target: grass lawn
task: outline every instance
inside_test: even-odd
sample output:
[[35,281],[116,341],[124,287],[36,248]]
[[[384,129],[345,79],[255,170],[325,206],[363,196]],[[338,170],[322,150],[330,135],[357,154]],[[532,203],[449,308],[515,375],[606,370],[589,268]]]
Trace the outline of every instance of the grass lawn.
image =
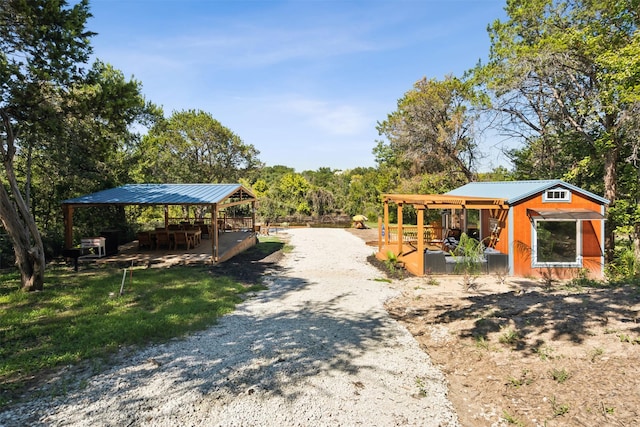
[[[75,273],[70,267],[52,265],[47,268],[44,292],[21,292],[18,272],[0,273],[0,408],[13,399],[29,383],[40,376],[57,368],[83,361],[100,359],[115,353],[120,348],[163,341],[211,326],[223,315],[232,311],[245,293],[265,289],[261,284],[244,284],[230,276],[213,275],[210,266],[185,266],[162,269],[138,267],[128,270],[125,277],[124,294],[119,296],[124,270],[113,267],[90,267]],[[247,251],[255,259],[266,253],[282,248],[282,244],[269,240]]]

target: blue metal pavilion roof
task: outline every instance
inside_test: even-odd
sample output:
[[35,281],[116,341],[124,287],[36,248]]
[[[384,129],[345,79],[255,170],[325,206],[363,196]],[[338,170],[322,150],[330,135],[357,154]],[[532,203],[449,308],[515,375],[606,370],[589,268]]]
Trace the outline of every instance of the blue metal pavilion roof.
[[248,200],[255,198],[253,194],[241,185],[237,184],[131,184],[86,195],[66,200],[61,204],[76,205],[178,205],[204,205],[221,203],[230,198]]
[[531,180],[529,181],[512,181],[490,182],[474,182],[466,184],[447,193],[447,195],[481,197],[498,197],[507,199],[507,204],[511,205],[541,192],[557,187],[564,187],[574,192],[578,192],[590,198],[603,204],[609,204],[608,200],[585,190],[560,180]]

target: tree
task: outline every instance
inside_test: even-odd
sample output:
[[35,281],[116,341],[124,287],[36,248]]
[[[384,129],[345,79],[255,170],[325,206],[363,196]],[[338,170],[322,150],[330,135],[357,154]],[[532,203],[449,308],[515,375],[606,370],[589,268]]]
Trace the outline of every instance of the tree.
[[30,291],[43,289],[44,281],[45,259],[42,240],[27,199],[23,194],[15,168],[14,161],[17,151],[29,152],[41,144],[35,137],[48,133],[55,136],[60,130],[60,123],[55,113],[55,100],[66,96],[71,85],[83,76],[83,71],[78,65],[85,63],[91,52],[89,38],[93,34],[85,30],[85,23],[90,16],[87,0],[83,0],[69,8],[65,0],[6,0],[0,3],[0,104],[1,134],[0,154],[4,169],[0,191],[0,215],[3,225],[13,244],[16,262],[21,274],[22,289]]
[[498,166],[487,172],[483,172],[478,174],[478,182],[504,181],[509,181],[514,180],[513,173],[503,166]]
[[[564,177],[592,180],[592,185],[603,182],[604,196],[614,204],[620,193],[618,186],[624,160],[637,150],[638,139],[630,137],[634,127],[634,111],[640,101],[640,35],[638,29],[640,2],[636,0],[507,0],[508,21],[495,21],[489,29],[492,40],[489,63],[478,69],[477,75],[495,95],[493,107],[506,118],[505,124],[513,129],[519,129],[529,144],[526,151],[517,152],[518,159],[540,170],[565,171]],[[612,231],[616,221],[607,221],[608,235],[606,246],[610,251],[613,247]],[[537,165],[529,161],[541,153],[554,153],[543,157],[547,160]]]
[[632,127],[632,111],[640,100],[640,34],[638,27],[640,1],[636,0],[508,0],[506,10],[509,18],[506,22],[496,21],[489,27],[492,41],[489,63],[480,72],[488,86],[495,94],[494,108],[505,115],[509,127],[522,130],[522,135],[533,137],[546,153],[566,152],[570,145],[575,151],[574,163],[564,165],[566,171],[578,166],[584,158],[601,165],[605,197],[614,202],[617,196],[618,170],[620,158],[636,142],[627,137]]
[[[55,255],[63,245],[63,220],[59,202],[71,197],[105,189],[131,182],[130,173],[134,159],[131,154],[139,139],[139,135],[133,131],[152,122],[157,113],[155,106],[146,102],[141,93],[141,84],[134,80],[126,80],[121,72],[110,65],[96,61],[83,79],[77,81],[70,87],[66,96],[51,103],[51,108],[55,108],[57,120],[61,123],[59,132],[51,134],[37,132],[30,139],[40,141],[39,146],[27,151],[17,152],[16,166],[22,176],[32,177],[25,182],[25,192],[30,195],[31,210],[40,229],[47,256]],[[75,230],[84,235],[94,235],[104,228],[122,228],[126,221],[124,208],[112,208],[106,210],[83,209],[75,214]],[[26,131],[31,133],[36,131],[36,127],[32,126]]]
[[328,214],[332,212],[335,206],[335,202],[333,193],[327,189],[322,187],[314,186],[308,191],[307,195],[311,210],[316,216],[320,216]]
[[384,135],[388,142],[379,142],[374,151],[379,165],[394,165],[402,179],[408,179],[425,174],[434,174],[441,173],[450,178],[451,187],[474,179],[475,164],[477,159],[477,145],[474,138],[475,119],[471,114],[471,103],[474,98],[471,84],[450,76],[443,81],[422,79],[398,101],[398,109],[389,115],[385,121],[378,123],[377,129],[380,135]]
[[252,145],[244,143],[241,138],[225,127],[208,113],[202,111],[188,110],[190,111],[174,112],[170,118],[157,123],[142,140],[138,153],[140,160],[138,171],[138,180],[158,182],[206,182],[215,183],[239,181],[261,166],[258,157],[259,151]]
[[311,187],[307,180],[300,174],[296,173],[289,173],[282,176],[275,190],[275,194],[279,195],[278,199],[284,202],[287,211],[287,215],[306,215],[310,214],[310,208],[307,202],[307,195]]

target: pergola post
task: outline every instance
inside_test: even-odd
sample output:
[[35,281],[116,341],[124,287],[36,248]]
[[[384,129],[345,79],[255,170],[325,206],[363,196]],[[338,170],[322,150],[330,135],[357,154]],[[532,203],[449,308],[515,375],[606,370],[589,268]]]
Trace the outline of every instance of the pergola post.
[[167,229],[169,224],[169,210],[168,205],[165,204],[164,207],[164,228]]
[[389,225],[389,204],[388,200],[384,200],[384,220],[383,227],[384,225],[386,231],[383,236],[384,241],[384,245],[387,246],[389,243],[389,234],[390,230]]
[[424,261],[425,241],[424,216],[425,206],[416,206],[417,210],[417,240],[418,266],[418,270],[422,275],[424,271]]
[[402,203],[398,203],[397,206],[397,214],[398,218],[397,223],[397,245],[398,255],[402,254],[403,244],[403,217],[402,213],[403,207]]
[[383,229],[384,225],[383,218],[379,216],[378,217],[378,252],[382,252],[383,242]]
[[251,229],[255,234],[256,230],[256,203],[257,202],[253,201],[251,203],[252,223]]

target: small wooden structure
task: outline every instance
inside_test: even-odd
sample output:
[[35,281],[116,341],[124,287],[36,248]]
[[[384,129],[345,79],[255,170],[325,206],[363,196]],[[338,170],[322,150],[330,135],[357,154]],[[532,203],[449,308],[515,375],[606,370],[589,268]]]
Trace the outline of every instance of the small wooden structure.
[[[391,254],[402,262],[411,273],[420,276],[431,273],[451,273],[450,264],[455,263],[455,257],[451,257],[446,242],[447,234],[454,230],[464,232],[482,242],[486,249],[484,271],[491,272],[501,269],[509,275],[522,277],[551,275],[558,278],[570,278],[585,270],[590,277],[601,278],[604,273],[604,220],[608,200],[560,180],[483,182],[470,183],[443,195],[422,195],[388,194],[383,196],[384,216],[379,219],[378,259],[387,259]],[[403,225],[403,209],[410,205],[416,212],[417,224]],[[442,214],[440,223],[424,224],[425,210],[437,210]],[[389,223],[389,204],[397,205],[398,225]],[[474,224],[469,223],[469,213],[472,209],[477,211]]]
[[[168,206],[174,205],[183,206],[206,206],[211,213],[210,223],[205,226],[211,242],[211,256],[214,263],[226,260],[256,244],[257,240],[254,232],[256,223],[255,212],[256,197],[250,191],[240,184],[130,184],[67,200],[62,202],[65,228],[65,248],[69,249],[73,247],[73,214],[75,209],[92,206],[116,205],[123,206],[131,205],[152,206],[164,206],[164,216],[165,228],[169,228]],[[241,228],[246,231],[245,238],[238,240],[235,246],[224,253],[220,253],[219,234],[226,231],[232,221],[239,222],[233,225],[233,230]],[[229,222],[220,213],[231,206],[246,205],[250,206],[251,217],[239,220],[229,218]],[[217,218],[223,218],[220,222]]]

